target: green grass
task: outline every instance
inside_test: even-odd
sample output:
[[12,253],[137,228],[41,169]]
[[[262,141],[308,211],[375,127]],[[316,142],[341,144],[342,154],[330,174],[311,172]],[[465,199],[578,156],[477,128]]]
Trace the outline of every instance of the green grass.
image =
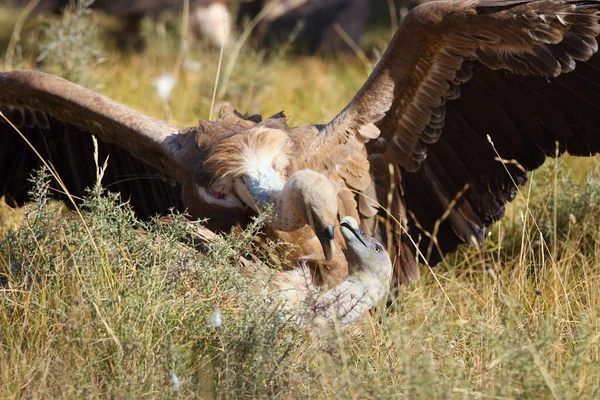
[[[481,249],[462,248],[434,270],[436,277],[424,267],[421,281],[402,292],[392,310],[379,309],[368,323],[348,333],[324,337],[283,323],[256,290],[253,281],[240,275],[235,259],[247,249],[250,233],[221,238],[207,253],[198,253],[189,239],[199,227],[176,216],[171,224],[136,221],[128,207],[95,189],[78,215],[46,199],[42,176],[33,202],[22,210],[0,210],[0,398],[403,398],[596,398],[600,397],[600,170],[595,159],[584,161],[572,159],[549,163],[535,174]],[[245,49],[238,59],[224,98],[241,110],[269,115],[286,108],[294,124],[326,122],[347,103],[366,76],[364,64],[344,60],[328,62],[283,54],[269,59]],[[155,97],[152,79],[174,70],[178,42],[176,36],[157,37],[148,23],[149,49],[144,53],[122,55],[105,46],[108,58],[78,72],[86,85],[146,113],[182,125],[195,125],[197,118],[208,118],[218,62],[217,53],[193,49],[186,56],[201,63],[200,71],[183,70],[169,105]],[[56,72],[62,61],[91,55],[85,43],[37,67]],[[37,47],[24,42],[19,67],[34,67]],[[215,329],[208,321],[216,306],[222,314],[223,326]]]

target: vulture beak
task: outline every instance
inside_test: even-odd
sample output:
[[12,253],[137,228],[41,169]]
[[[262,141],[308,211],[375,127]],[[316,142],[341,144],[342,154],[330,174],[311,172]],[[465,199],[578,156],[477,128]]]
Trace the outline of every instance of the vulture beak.
[[328,225],[319,237],[319,240],[322,246],[323,250],[326,260],[330,260],[334,257],[335,253],[334,229],[333,225]]
[[343,236],[348,240],[355,238],[366,247],[368,246],[364,239],[364,234],[357,221],[353,218],[349,216],[345,216],[340,222],[340,224]]

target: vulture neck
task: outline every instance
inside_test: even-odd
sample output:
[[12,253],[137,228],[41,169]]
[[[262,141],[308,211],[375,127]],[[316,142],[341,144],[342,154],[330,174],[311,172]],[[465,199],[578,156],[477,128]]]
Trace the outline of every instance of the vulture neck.
[[383,282],[376,274],[365,271],[361,271],[352,275],[328,292],[321,295],[317,300],[320,309],[325,310],[323,313],[328,320],[333,321],[334,317],[338,318],[340,329],[344,329],[357,320],[366,312],[377,305],[379,302],[387,293],[389,285],[389,281]]

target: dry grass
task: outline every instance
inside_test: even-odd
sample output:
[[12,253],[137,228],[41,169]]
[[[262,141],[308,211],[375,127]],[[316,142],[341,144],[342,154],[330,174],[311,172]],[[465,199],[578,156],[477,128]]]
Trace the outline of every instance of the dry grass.
[[[600,171],[595,160],[551,163],[534,175],[501,224],[496,227],[482,249],[462,249],[434,270],[452,306],[428,270],[418,284],[402,291],[393,309],[376,311],[370,325],[352,333],[321,338],[282,323],[250,288],[252,283],[239,275],[233,260],[244,251],[249,235],[226,238],[203,256],[194,250],[187,238],[196,226],[177,217],[171,225],[138,222],[116,199],[93,192],[81,215],[93,233],[91,238],[78,216],[63,211],[44,199],[44,185],[39,185],[37,201],[17,213],[0,209],[0,379],[0,398],[188,398],[263,398],[598,398],[600,394],[600,201]],[[268,59],[245,50],[237,63],[225,98],[243,111],[271,114],[286,108],[294,124],[326,121],[345,105],[365,77],[364,64],[277,56]],[[140,55],[121,55],[108,49],[108,59],[83,71],[88,86],[144,112],[186,126],[208,116],[219,53],[194,50],[187,54],[187,60],[201,63],[198,72],[185,68],[167,105],[154,94],[153,79],[173,70],[178,38],[159,38],[148,22],[149,50]],[[216,306],[222,314],[223,324],[219,329],[207,323]],[[82,57],[87,49],[83,45],[62,56]],[[32,58],[24,57],[19,66],[32,67]],[[35,54],[25,42],[22,54]],[[15,219],[20,222],[17,228],[6,227]]]

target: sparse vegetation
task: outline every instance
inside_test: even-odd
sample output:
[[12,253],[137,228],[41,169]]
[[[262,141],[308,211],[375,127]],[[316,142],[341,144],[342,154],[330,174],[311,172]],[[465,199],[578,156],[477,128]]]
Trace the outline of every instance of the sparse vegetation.
[[92,69],[105,60],[105,55],[104,47],[98,34],[98,22],[91,10],[86,7],[94,0],[82,0],[77,2],[74,8],[67,7],[60,18],[51,19],[43,26],[39,41],[39,53],[34,60],[50,72],[75,82],[85,85],[84,77],[88,76],[86,72]]
[[[431,272],[423,269],[423,278],[411,288],[401,290],[398,301],[388,311],[381,306],[366,325],[347,333],[323,337],[284,323],[253,288],[253,281],[240,275],[235,260],[246,250],[250,234],[227,235],[202,255],[189,240],[199,224],[174,215],[171,223],[137,221],[129,208],[116,197],[94,188],[77,214],[48,200],[44,173],[37,177],[31,203],[19,211],[0,206],[0,398],[268,398],[600,398],[600,176],[597,160],[577,161],[562,159],[536,172],[481,249],[462,248]],[[242,111],[270,115],[287,106],[294,124],[326,121],[345,105],[366,76],[363,63],[328,62],[307,58],[267,58],[245,49],[238,60],[224,97]],[[87,85],[137,109],[180,125],[194,125],[197,118],[208,118],[219,54],[190,50],[186,59],[200,63],[200,70],[183,68],[167,109],[154,94],[153,79],[174,69],[178,46],[166,46],[157,35],[142,54],[120,54],[112,50],[104,63],[80,70]],[[40,49],[23,39],[24,57],[16,66],[33,68]],[[84,59],[97,48],[73,48],[67,57]],[[209,320],[218,309],[223,323],[217,328]],[[48,61],[42,68],[58,71]]]

